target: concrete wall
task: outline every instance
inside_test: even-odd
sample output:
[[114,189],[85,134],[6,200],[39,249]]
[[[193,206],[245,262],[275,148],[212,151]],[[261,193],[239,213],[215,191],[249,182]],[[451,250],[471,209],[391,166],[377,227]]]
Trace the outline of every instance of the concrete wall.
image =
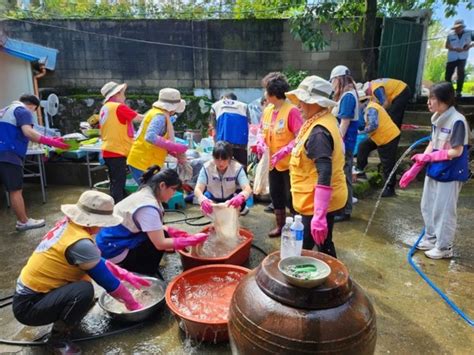
[[[59,50],[57,68],[40,81],[40,87],[97,91],[106,81],[128,82],[129,91],[155,93],[162,87],[176,87],[182,89],[211,93],[216,97],[224,90],[243,88],[260,88],[260,80],[267,72],[291,68],[304,70],[327,78],[333,66],[340,64],[348,65],[359,78],[360,56],[358,52],[336,51],[358,47],[358,36],[353,34],[334,34],[325,29],[331,41],[329,49],[335,52],[313,53],[302,49],[302,44],[290,35],[288,22],[281,20],[225,20],[203,21],[155,20],[100,21],[95,20],[59,21],[43,21],[35,20],[36,24],[11,21],[2,21],[3,30],[11,37],[45,45]],[[209,50],[175,47],[149,43],[158,42],[208,48]],[[235,52],[215,51],[211,48],[240,49],[247,52]],[[126,41],[116,37],[134,38],[143,42]],[[250,100],[261,91],[256,91],[248,95]],[[43,25],[66,27],[73,30],[67,30]],[[274,51],[274,53],[256,53],[251,51]]]

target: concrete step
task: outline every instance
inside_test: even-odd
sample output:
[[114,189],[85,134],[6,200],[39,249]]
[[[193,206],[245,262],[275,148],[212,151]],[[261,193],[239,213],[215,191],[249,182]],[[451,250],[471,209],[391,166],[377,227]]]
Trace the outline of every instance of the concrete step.
[[431,119],[432,113],[423,111],[415,111],[409,110],[411,111],[405,111],[403,122],[404,124],[408,124],[417,125],[427,126],[431,125]]

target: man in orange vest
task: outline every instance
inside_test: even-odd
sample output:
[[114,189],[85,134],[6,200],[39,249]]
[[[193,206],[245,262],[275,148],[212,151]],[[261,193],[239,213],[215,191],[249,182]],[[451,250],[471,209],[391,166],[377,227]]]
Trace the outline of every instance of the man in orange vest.
[[120,84],[113,82],[108,82],[101,88],[101,93],[104,97],[104,104],[100,111],[99,118],[100,128],[102,140],[102,152],[105,163],[108,169],[110,184],[110,192],[116,204],[125,197],[125,187],[127,171],[127,166],[126,161],[133,142],[134,134],[133,121],[141,121],[144,117],[125,105],[125,92],[127,84]]

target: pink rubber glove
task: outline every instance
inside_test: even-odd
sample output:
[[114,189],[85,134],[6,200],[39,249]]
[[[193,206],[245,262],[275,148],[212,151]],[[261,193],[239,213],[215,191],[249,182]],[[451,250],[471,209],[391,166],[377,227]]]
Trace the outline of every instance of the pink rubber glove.
[[166,150],[172,154],[176,154],[176,155],[185,153],[187,149],[187,146],[185,145],[173,142],[160,136],[156,136],[156,137],[153,143],[154,145],[162,148]]
[[256,145],[256,152],[258,159],[261,159],[267,147],[266,145],[263,137],[260,137],[257,142]]
[[196,233],[198,234],[191,235],[185,238],[173,238],[173,246],[175,250],[180,250],[186,248],[184,247],[193,246],[203,243],[208,237],[208,234],[204,233]]
[[212,201],[206,198],[201,203],[200,207],[202,212],[207,215],[211,214],[213,212]]
[[171,227],[167,227],[167,231],[168,235],[172,238],[185,238],[189,236],[190,235],[189,233],[179,229]]
[[328,186],[320,185],[316,185],[314,195],[314,211],[313,216],[311,222],[311,234],[314,240],[317,245],[323,245],[327,237],[328,229],[326,217],[328,208],[330,201],[332,193],[332,187]]
[[40,144],[42,144],[54,147],[65,150],[70,148],[70,146],[64,142],[63,138],[55,137],[57,138],[48,137],[41,135],[39,141]]
[[438,150],[430,153],[416,154],[412,157],[412,160],[418,162],[422,163],[435,162],[448,160],[450,159],[448,155],[448,150]]
[[152,284],[147,280],[135,275],[132,273],[107,260],[106,260],[105,264],[112,274],[120,280],[125,281],[129,283],[137,289],[141,289],[143,286],[148,287]]
[[118,288],[115,290],[109,293],[111,296],[120,302],[125,304],[126,308],[131,311],[137,310],[143,308],[143,307],[140,303],[136,301],[128,289],[122,284],[120,284]]
[[235,196],[227,202],[227,206],[235,208],[240,208],[245,201],[246,201],[245,196],[241,194],[238,194]]
[[271,166],[273,166],[274,167],[279,161],[283,159],[289,154],[290,154],[295,144],[295,140],[292,140],[289,144],[280,149],[279,151],[272,155],[271,160]]
[[405,172],[400,180],[399,184],[402,189],[406,188],[416,177],[421,170],[422,170],[426,163],[417,161],[413,164],[411,168]]

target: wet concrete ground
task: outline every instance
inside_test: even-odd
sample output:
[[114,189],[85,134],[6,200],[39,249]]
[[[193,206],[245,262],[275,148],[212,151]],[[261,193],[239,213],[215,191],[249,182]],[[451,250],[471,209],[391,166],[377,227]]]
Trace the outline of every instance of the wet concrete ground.
[[[360,284],[374,304],[377,314],[378,335],[376,354],[411,354],[471,354],[474,347],[474,330],[450,309],[447,305],[410,267],[407,261],[407,252],[423,227],[419,206],[422,185],[418,184],[406,191],[398,191],[399,197],[383,200],[367,235],[363,234],[376,199],[371,197],[360,201],[355,207],[352,221],[336,224],[334,236],[339,259],[347,265],[353,279]],[[457,238],[455,244],[455,259],[432,261],[419,252],[413,257],[430,278],[470,317],[474,318],[474,238],[474,182],[472,179],[463,189],[459,203]],[[153,321],[123,334],[92,341],[81,343],[84,353],[135,353],[140,352],[164,354],[230,354],[230,347],[226,344],[214,345],[194,344],[183,335],[172,315],[166,310],[156,315]],[[12,294],[16,279],[22,267],[47,228],[20,233],[14,231],[15,219],[12,212],[5,208],[5,201],[0,206],[0,298]],[[75,203],[83,188],[48,186],[48,202],[43,206],[37,186],[31,185],[24,191],[30,216],[36,218],[45,217],[49,228],[61,217],[60,203]],[[279,249],[279,239],[268,239],[266,234],[273,224],[273,216],[263,212],[264,205],[255,205],[248,216],[241,218],[241,224],[255,233],[255,244],[269,252]],[[0,309],[0,338],[33,339],[37,333],[46,331],[21,326],[13,318],[10,307]],[[165,279],[169,280],[180,272],[180,261],[176,254],[168,254],[162,263],[162,269]],[[100,310],[94,308],[85,325],[88,330],[99,331],[110,326],[108,319],[104,318]],[[24,348],[0,344],[0,353],[9,352],[28,354],[44,354],[44,348]],[[263,257],[259,251],[252,249],[249,267],[256,267]],[[187,207],[188,216],[199,215],[197,207]],[[193,232],[200,229],[182,224],[175,225]],[[168,214],[168,220],[180,219],[180,215]]]

